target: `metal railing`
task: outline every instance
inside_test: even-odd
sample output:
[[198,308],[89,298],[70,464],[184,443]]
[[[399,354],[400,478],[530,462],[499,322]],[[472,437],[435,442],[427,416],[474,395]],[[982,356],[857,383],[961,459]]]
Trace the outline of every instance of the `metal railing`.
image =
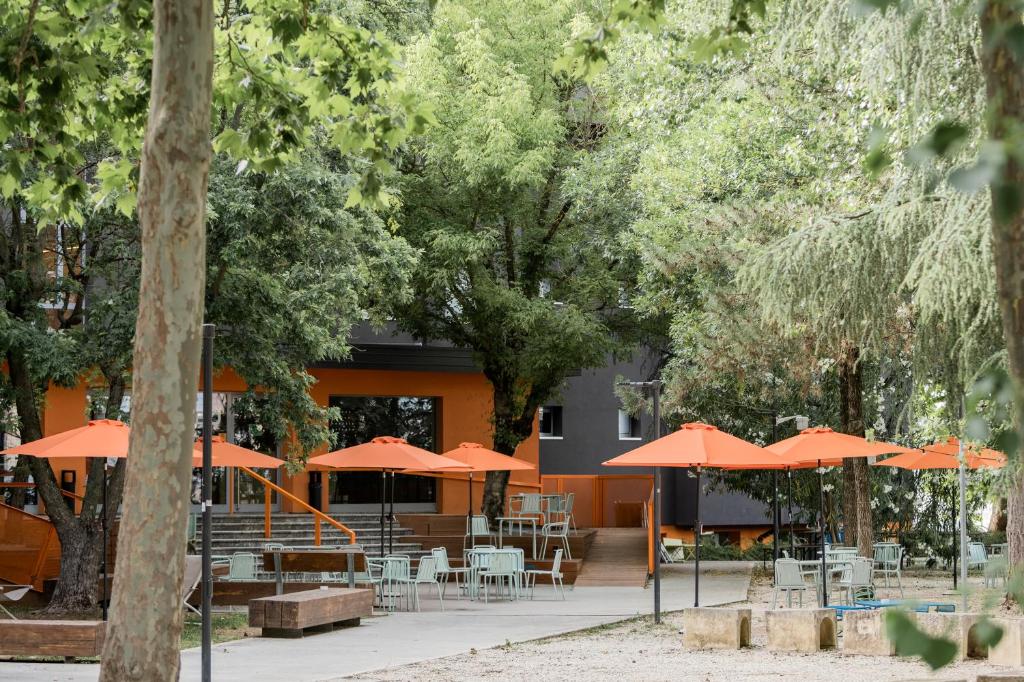
[[264,485],[264,536],[267,540],[272,537],[272,492],[276,492],[300,507],[312,513],[315,519],[314,534],[314,545],[321,546],[321,522],[325,521],[349,536],[349,544],[356,544],[356,533],[340,522],[310,505],[281,487],[247,467],[241,466],[237,468]]

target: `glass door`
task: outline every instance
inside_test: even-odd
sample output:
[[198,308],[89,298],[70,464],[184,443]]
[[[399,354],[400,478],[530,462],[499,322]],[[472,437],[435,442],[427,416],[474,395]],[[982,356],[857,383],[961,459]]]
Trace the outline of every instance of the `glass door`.
[[[224,467],[214,467],[212,471],[212,484],[211,499],[213,503],[213,512],[218,513],[226,512],[228,508],[228,493],[229,473]],[[214,435],[222,435],[226,433],[230,398],[230,394],[214,392],[212,398],[212,429]],[[201,511],[202,467],[197,467],[192,469],[191,498],[194,512]],[[203,399],[201,391],[196,398],[196,420],[195,429],[196,439],[201,439],[203,432]]]
[[[259,415],[264,402],[260,397],[246,394],[234,394],[229,404],[229,430],[232,442],[242,447],[280,458],[280,447],[273,433],[262,425]],[[265,487],[261,482],[239,469],[235,469],[233,478],[235,509],[239,511],[263,511],[265,502]],[[254,468],[254,472],[275,483],[279,483],[280,468]],[[280,505],[279,496],[275,491],[271,491],[271,509],[277,511]]]

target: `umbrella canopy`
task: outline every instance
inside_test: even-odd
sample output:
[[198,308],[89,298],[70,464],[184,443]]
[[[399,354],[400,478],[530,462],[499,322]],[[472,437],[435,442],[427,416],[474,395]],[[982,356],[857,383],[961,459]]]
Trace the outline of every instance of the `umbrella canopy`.
[[[211,437],[212,467],[226,467],[241,466],[253,468],[276,468],[285,464],[284,460],[274,457],[227,442],[221,434]],[[202,467],[202,455],[203,440],[199,438],[194,445],[193,463],[194,467]]]
[[[980,468],[970,464],[972,458],[986,461],[979,465],[992,467],[995,465],[986,462],[1005,464],[1007,457],[1005,453],[988,448],[977,448],[965,444],[963,448],[970,468]],[[955,458],[959,456],[960,442],[954,435],[943,441],[939,441],[923,447],[926,452],[951,456]]]
[[452,471],[465,470],[465,463],[436,454],[410,444],[402,438],[386,436],[378,436],[368,442],[324,454],[310,459],[309,463],[340,469],[365,470],[403,470],[432,471],[447,470]]
[[476,442],[463,442],[455,449],[445,452],[443,456],[459,462],[464,463],[463,471],[477,472],[500,471],[512,471],[535,470],[536,466],[524,461],[489,449]]
[[736,468],[785,468],[790,457],[772,452],[724,432],[712,425],[697,422],[684,424],[676,431],[605,462],[604,466],[691,467]]
[[14,447],[0,452],[5,455],[26,455],[49,459],[64,458],[123,458],[128,457],[129,427],[121,421],[103,419],[90,421],[86,426],[76,428]]
[[878,441],[870,441],[862,437],[836,432],[827,427],[813,427],[803,430],[797,435],[766,447],[765,450],[802,465],[815,464],[820,462],[822,466],[831,466],[846,458],[868,457],[899,453],[912,453],[918,450]]
[[[896,467],[911,470],[940,469],[958,469],[960,464],[957,454],[950,455],[926,449],[922,451],[901,454],[875,463],[874,466],[885,466]],[[1005,461],[986,458],[965,452],[966,466],[971,469],[988,468],[1000,468],[1005,465]]]

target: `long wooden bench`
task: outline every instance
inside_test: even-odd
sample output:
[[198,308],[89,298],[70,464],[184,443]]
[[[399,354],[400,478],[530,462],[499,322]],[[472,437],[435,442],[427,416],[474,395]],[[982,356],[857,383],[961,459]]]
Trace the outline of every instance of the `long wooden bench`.
[[105,636],[105,622],[99,621],[50,620],[0,620],[0,655],[17,656],[61,656],[67,659],[78,657],[92,657],[99,656],[102,650]]
[[372,615],[373,591],[355,588],[321,588],[321,589],[278,595],[252,600],[249,604],[249,626],[261,628],[263,637],[300,637],[308,631],[330,631],[336,626],[354,626],[359,624],[361,617]]

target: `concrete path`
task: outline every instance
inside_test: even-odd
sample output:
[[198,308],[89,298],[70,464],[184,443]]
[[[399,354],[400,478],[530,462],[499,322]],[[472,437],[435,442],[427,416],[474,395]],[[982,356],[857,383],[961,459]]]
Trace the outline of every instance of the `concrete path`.
[[[245,639],[213,647],[213,678],[218,682],[248,682],[252,680],[315,682],[340,679],[352,675],[441,657],[580,630],[652,612],[652,590],[633,587],[580,587],[566,592],[566,600],[553,599],[550,587],[540,586],[535,600],[489,603],[445,600],[446,611],[439,611],[436,599],[424,600],[421,613],[401,613],[365,619],[360,627],[295,639]],[[746,600],[752,564],[736,562],[720,567],[708,562],[708,573],[701,576],[701,605],[716,605]],[[97,680],[97,665],[21,664],[0,662],[0,678],[28,682]],[[666,567],[662,592],[662,610],[677,610],[693,604],[693,573],[682,565]],[[182,681],[199,680],[201,650],[191,649],[182,652]]]

